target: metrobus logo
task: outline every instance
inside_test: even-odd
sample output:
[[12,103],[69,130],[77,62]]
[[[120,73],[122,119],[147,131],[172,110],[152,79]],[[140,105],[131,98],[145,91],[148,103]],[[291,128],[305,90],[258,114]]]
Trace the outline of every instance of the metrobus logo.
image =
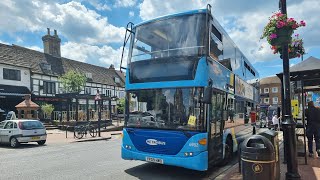
[[166,142],[155,140],[157,139],[147,139],[146,142],[148,145],[156,146],[157,145],[166,145]]

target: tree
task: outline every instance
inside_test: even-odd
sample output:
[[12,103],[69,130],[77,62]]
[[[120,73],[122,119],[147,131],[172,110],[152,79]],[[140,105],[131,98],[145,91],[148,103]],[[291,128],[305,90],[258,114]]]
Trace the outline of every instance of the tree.
[[87,80],[85,75],[82,73],[71,70],[72,71],[69,71],[65,74],[59,77],[59,81],[61,82],[63,87],[66,92],[71,93],[80,93],[83,88],[84,88],[86,81]]
[[119,99],[117,106],[117,111],[118,109],[119,114],[123,114],[125,109],[125,98],[120,98],[122,99]]
[[54,110],[54,106],[51,104],[45,104],[41,106],[41,108],[45,115],[45,117],[49,116],[51,120],[51,115]]

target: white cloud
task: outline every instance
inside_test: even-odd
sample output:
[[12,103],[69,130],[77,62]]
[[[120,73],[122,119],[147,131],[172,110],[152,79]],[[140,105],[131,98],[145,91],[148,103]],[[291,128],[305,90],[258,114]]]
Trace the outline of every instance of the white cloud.
[[10,43],[0,40],[0,43],[8,45],[10,45]]
[[[280,59],[278,54],[274,55],[270,49],[270,45],[264,40],[259,40],[264,27],[268,21],[268,17],[274,12],[278,10],[278,1],[274,1],[256,0],[254,3],[250,0],[235,1],[233,0],[225,0],[221,1],[217,0],[204,0],[200,1],[194,0],[177,0],[173,1],[151,0],[143,0],[139,7],[140,7],[140,17],[145,20],[168,14],[195,9],[205,8],[207,3],[212,4],[212,14],[220,23],[240,49],[251,62],[266,61],[276,59]],[[320,42],[319,38],[314,38],[320,36],[320,30],[318,27],[318,16],[315,16],[320,8],[320,1],[316,0],[291,0],[287,2],[288,16],[293,17],[298,20],[306,20],[307,26],[298,31],[304,39],[306,51],[312,47],[318,47],[319,49]]]
[[43,49],[37,46],[26,46],[26,48],[31,49],[36,51],[43,52]]
[[[63,44],[61,48],[62,52],[61,52],[63,57],[69,58],[75,60],[92,64],[102,63],[105,67],[109,67],[112,63],[114,65],[116,69],[119,69],[120,65],[121,55],[122,51],[122,47],[118,48],[119,49],[114,49],[111,47],[106,45],[101,47],[93,45],[86,44],[73,42],[68,42],[64,44]],[[126,60],[125,59],[122,66],[126,66]],[[125,54],[127,54],[128,50],[125,50]],[[94,63],[91,61],[95,60],[96,62]]]
[[[50,1],[41,1],[37,0],[31,1],[0,1],[0,32],[7,32],[12,33],[24,31],[23,32],[45,31],[46,27],[50,27],[58,30],[58,33],[61,34],[69,40],[75,42],[98,44],[114,42],[122,42],[125,30],[123,27],[117,27],[108,23],[108,18],[102,16],[96,12],[87,8],[79,2],[72,1],[68,3],[62,4],[54,3]],[[101,8],[106,8],[106,6],[102,6]]]
[[111,11],[111,7],[106,3],[102,3],[98,0],[88,0],[87,2],[91,4],[94,8],[100,11]]
[[132,11],[129,12],[129,17],[133,17],[134,16],[134,12]]
[[115,5],[115,7],[131,7],[135,5],[136,4],[136,0],[116,0]]
[[173,1],[153,0],[144,0],[140,5],[140,15],[141,19],[146,20],[172,13],[175,13],[188,10],[196,9],[205,8],[208,3],[213,4],[214,0],[177,0]]

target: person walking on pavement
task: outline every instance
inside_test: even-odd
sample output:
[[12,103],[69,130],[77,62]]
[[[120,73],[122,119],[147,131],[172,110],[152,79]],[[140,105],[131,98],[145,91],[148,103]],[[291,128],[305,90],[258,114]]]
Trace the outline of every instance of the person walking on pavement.
[[314,138],[316,146],[316,151],[318,155],[319,158],[320,156],[320,120],[319,113],[320,115],[320,110],[315,107],[313,101],[309,101],[308,104],[308,109],[306,109],[305,113],[307,120],[306,137],[307,135],[308,141],[309,157],[313,157],[313,138]]
[[279,129],[279,119],[277,115],[278,114],[274,114],[272,119],[272,123],[273,123],[274,130],[278,131]]
[[234,113],[233,109],[230,109],[229,114],[231,124],[232,123],[234,123]]

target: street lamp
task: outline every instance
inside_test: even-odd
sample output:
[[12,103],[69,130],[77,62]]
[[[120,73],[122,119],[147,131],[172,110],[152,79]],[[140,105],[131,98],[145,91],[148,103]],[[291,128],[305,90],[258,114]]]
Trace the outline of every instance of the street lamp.
[[[284,144],[287,156],[286,155],[287,168],[286,179],[299,179],[301,178],[298,171],[297,159],[296,140],[295,132],[296,124],[294,120],[293,122],[291,109],[290,88],[290,83],[289,60],[288,45],[289,44],[285,43],[282,45],[283,71],[283,84],[282,82],[283,90],[283,95],[284,107],[283,112],[286,113],[284,121],[283,120],[282,125],[284,133]],[[287,14],[286,0],[279,0],[279,10],[280,8],[282,14]]]
[[101,137],[101,117],[102,105],[102,101],[98,88],[97,91],[95,98],[95,101],[98,101],[99,106],[98,107],[98,136]]

